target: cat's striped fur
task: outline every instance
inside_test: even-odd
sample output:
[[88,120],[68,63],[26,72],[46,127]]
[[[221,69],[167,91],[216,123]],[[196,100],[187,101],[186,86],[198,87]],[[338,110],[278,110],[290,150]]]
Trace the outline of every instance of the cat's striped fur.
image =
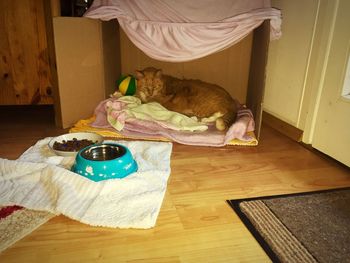
[[237,111],[236,104],[234,100],[229,93],[219,86],[198,80],[188,79],[180,79],[170,76],[162,74],[161,70],[153,68],[147,68],[141,71],[136,71],[137,85],[136,95],[145,103],[154,101],[159,103],[169,110],[178,112],[191,117],[196,116],[204,121],[208,118],[213,117],[216,119],[216,128],[221,131],[225,130],[230,127],[235,120]]

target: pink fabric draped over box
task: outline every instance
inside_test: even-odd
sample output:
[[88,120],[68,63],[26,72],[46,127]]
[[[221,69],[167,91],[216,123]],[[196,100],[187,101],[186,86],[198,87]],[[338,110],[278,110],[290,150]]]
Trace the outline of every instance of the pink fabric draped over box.
[[157,60],[171,62],[182,62],[197,59],[222,50],[231,46],[240,41],[265,20],[270,20],[271,30],[271,39],[278,39],[281,34],[281,11],[271,7],[269,0],[197,0],[193,1],[183,0],[94,0],[93,4],[84,15],[86,17],[104,20],[118,19],[119,24],[133,43],[148,56]]

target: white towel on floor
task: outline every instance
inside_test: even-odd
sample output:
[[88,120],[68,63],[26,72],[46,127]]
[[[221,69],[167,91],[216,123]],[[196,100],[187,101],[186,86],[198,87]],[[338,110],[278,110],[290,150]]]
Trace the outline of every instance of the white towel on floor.
[[47,211],[56,214],[63,214],[71,218],[90,225],[120,228],[151,228],[155,225],[165,193],[170,172],[170,158],[173,144],[164,142],[124,141],[117,142],[129,148],[138,165],[138,171],[122,179],[114,179],[97,182],[92,181],[69,170],[74,161],[74,157],[65,157],[55,156],[50,150],[47,145],[51,138],[47,138],[38,142],[30,148],[16,161],[0,159],[0,205],[18,205],[35,210]]

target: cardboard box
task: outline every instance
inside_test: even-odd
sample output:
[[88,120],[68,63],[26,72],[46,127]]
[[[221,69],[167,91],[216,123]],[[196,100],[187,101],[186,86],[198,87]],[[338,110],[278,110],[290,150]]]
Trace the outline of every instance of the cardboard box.
[[222,51],[203,58],[188,62],[180,63],[161,62],[151,59],[133,45],[115,21],[104,22],[86,18],[55,17],[53,21],[57,68],[59,101],[55,103],[58,114],[61,114],[61,120],[57,124],[65,128],[71,126],[81,119],[91,117],[95,108],[99,102],[108,97],[114,90],[114,83],[121,74],[132,74],[137,69],[142,69],[148,66],[161,68],[165,74],[173,75],[179,77],[199,79],[222,86],[235,98],[252,110],[256,125],[256,137],[260,135],[263,99],[265,83],[265,74],[269,41],[269,21],[266,21],[245,38],[235,45]]
[[78,17],[54,17],[53,23],[54,44],[55,48],[58,88],[55,102],[56,124],[61,127],[67,128],[73,125],[79,120],[91,117],[97,104],[110,95],[114,90],[115,81],[120,75],[119,28],[116,21],[103,22],[101,21]]

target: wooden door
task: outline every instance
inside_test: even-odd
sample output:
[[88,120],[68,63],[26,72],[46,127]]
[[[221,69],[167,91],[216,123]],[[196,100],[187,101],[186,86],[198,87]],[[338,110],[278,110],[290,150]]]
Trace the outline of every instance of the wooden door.
[[53,104],[52,89],[52,76],[49,64],[49,58],[47,44],[44,5],[44,0],[0,0],[0,105],[18,105],[41,104]]
[[335,18],[331,38],[330,47],[324,74],[323,87],[319,104],[319,109],[317,115],[312,146],[319,150],[336,159],[350,167],[350,75],[350,19],[349,13],[350,7],[350,2],[346,0],[337,1],[337,6],[335,10]]

